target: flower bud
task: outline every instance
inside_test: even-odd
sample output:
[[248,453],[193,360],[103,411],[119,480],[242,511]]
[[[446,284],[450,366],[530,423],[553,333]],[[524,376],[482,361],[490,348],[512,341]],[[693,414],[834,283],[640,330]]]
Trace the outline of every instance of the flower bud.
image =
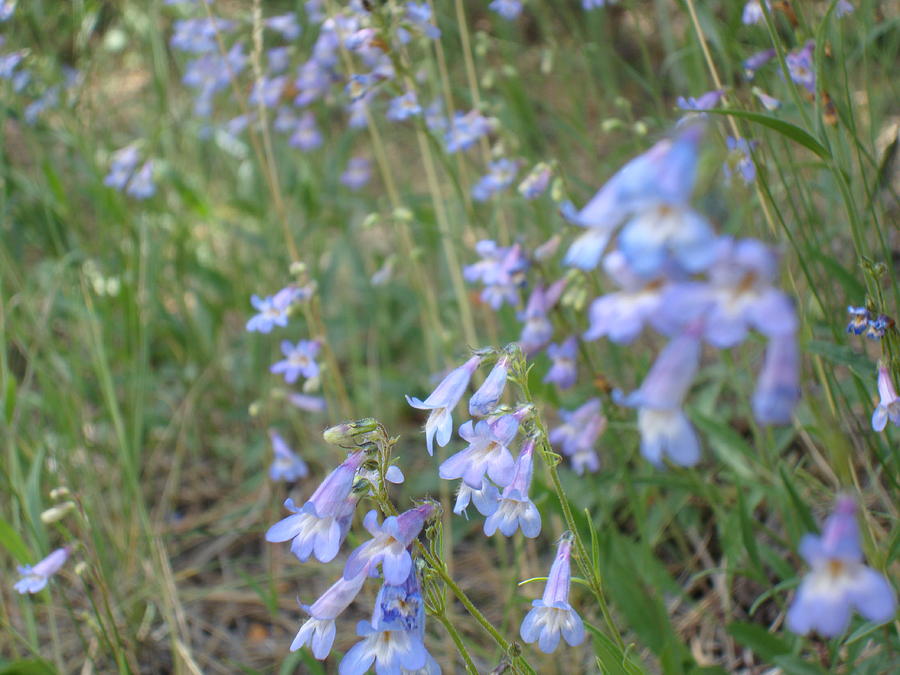
[[55,500],[61,499],[65,497],[69,496],[70,492],[66,486],[60,486],[50,491],[50,497]]
[[75,503],[72,501],[67,501],[50,508],[41,513],[41,521],[46,524],[54,523],[62,519],[70,512],[75,509]]
[[373,432],[377,429],[378,423],[376,419],[370,417],[355,421],[342,423],[331,427],[327,429],[323,432],[323,438],[327,443],[339,446],[348,443],[356,444],[357,440],[359,436]]

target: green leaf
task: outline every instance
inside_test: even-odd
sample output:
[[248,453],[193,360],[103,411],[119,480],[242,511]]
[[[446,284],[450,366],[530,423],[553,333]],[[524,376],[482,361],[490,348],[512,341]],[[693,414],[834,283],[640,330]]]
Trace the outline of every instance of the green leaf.
[[746,440],[731,427],[727,423],[705,416],[693,411],[691,418],[700,430],[706,435],[710,445],[720,459],[731,467],[740,478],[749,481],[758,480],[758,474],[748,461],[748,457],[753,457],[755,453]]
[[14,661],[0,663],[0,675],[56,675],[57,672],[55,668],[45,661],[38,659],[22,659]]
[[783,670],[788,675],[827,675],[827,672],[821,667],[811,662],[806,661],[799,657],[790,655],[784,655],[774,658],[773,662]]
[[768,631],[763,627],[757,624],[746,622],[733,622],[727,626],[726,630],[738,643],[753,650],[755,654],[765,661],[771,661],[778,656],[791,653],[791,646],[784,639]]
[[725,115],[744,119],[769,128],[802,145],[816,154],[823,159],[827,160],[831,159],[831,153],[818,140],[802,128],[778,118],[760,113],[733,109],[704,110],[703,112]]
[[812,353],[820,355],[830,362],[848,367],[861,377],[865,378],[871,375],[875,369],[870,360],[865,356],[855,351],[850,346],[840,345],[825,341],[812,340],[807,343],[806,348]]
[[814,518],[808,506],[800,497],[796,491],[792,482],[788,476],[783,465],[779,470],[783,483],[788,493],[791,502],[796,512],[804,526],[807,532],[818,532],[818,527]]
[[593,636],[593,645],[601,672],[605,675],[646,675],[647,671],[637,664],[608,637],[601,630],[587,622],[583,622],[585,626]]
[[19,563],[26,564],[30,558],[29,550],[24,541],[17,531],[0,515],[0,543]]

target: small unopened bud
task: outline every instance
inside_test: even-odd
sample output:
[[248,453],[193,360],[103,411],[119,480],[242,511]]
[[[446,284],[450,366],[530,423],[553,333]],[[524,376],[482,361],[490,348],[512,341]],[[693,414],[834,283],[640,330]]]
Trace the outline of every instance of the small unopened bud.
[[89,567],[85,561],[79,561],[76,565],[74,569],[75,574],[79,576],[83,576]]
[[323,432],[323,439],[330,444],[337,445],[342,445],[348,443],[355,443],[357,438],[362,435],[370,433],[376,430],[378,426],[377,420],[373,418],[366,418],[351,422],[347,422],[330,427]]
[[65,486],[60,486],[50,491],[50,497],[55,500],[61,499],[66,497],[70,495],[69,489]]
[[361,225],[362,229],[367,229],[372,227],[378,223],[379,217],[379,213],[370,213],[363,220]]
[[396,220],[403,222],[411,222],[413,219],[413,214],[411,210],[405,207],[398,207],[393,210],[393,215]]
[[292,275],[296,276],[300,276],[304,274],[307,270],[307,266],[304,262],[300,261],[295,261],[291,263],[289,270]]
[[602,121],[601,126],[602,131],[606,133],[613,131],[622,127],[624,124],[620,119],[616,118],[609,118]]
[[645,122],[641,121],[634,122],[633,128],[634,132],[639,136],[645,136],[648,132],[648,128]]
[[255,401],[251,403],[248,409],[248,412],[251,417],[256,417],[260,414],[262,407],[261,403],[259,401]]
[[564,184],[561,178],[557,178],[553,180],[551,187],[551,198],[554,202],[559,203],[564,199],[565,193],[565,189]]
[[52,507],[42,512],[40,518],[43,523],[48,524],[59,521],[76,508],[74,501],[67,501]]

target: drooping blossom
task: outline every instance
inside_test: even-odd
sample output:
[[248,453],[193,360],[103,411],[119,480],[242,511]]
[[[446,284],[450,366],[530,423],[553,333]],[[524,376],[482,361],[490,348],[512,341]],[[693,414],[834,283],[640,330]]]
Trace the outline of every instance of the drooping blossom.
[[270,430],[269,434],[275,459],[270,466],[269,473],[271,480],[276,481],[282,480],[287,481],[295,481],[308,475],[309,470],[306,464],[287,444],[281,435],[276,430]]
[[452,411],[464,394],[472,375],[480,363],[481,357],[473,356],[467,362],[450,372],[424,401],[414,397],[405,396],[409,405],[417,409],[432,410],[425,425],[426,444],[429,455],[433,455],[433,443],[436,438],[439,446],[444,447],[449,442],[453,428]]
[[549,184],[552,173],[550,164],[543,162],[538,162],[521,182],[517,188],[520,195],[526,199],[531,200],[535,199],[545,192]]
[[787,54],[785,58],[786,63],[791,79],[798,85],[804,88],[811,94],[815,94],[816,88],[816,79],[815,66],[813,60],[813,56],[815,48],[815,42],[811,40],[805,43],[803,47]]
[[560,410],[559,414],[563,423],[549,431],[548,439],[552,445],[570,459],[573,469],[578,475],[582,475],[584,471],[595,472],[599,469],[599,460],[594,447],[598,438],[606,428],[607,422],[602,412],[602,404],[598,398],[591,398],[574,411]]
[[774,336],[767,346],[764,363],[758,379],[756,389],[753,395],[752,404],[755,417],[761,425],[781,425],[790,423],[793,410],[800,396],[799,375],[799,356],[796,336],[792,334]]
[[529,495],[533,472],[533,455],[536,441],[530,438],[523,444],[516,462],[512,480],[503,490],[499,500],[498,507],[484,522],[484,534],[491,537],[498,529],[506,537],[512,536],[516,530],[521,528],[522,533],[525,537],[534,538],[540,534],[542,524],[540,514]]
[[316,340],[301,340],[295,344],[288,341],[282,341],[281,346],[282,353],[286,358],[272,365],[270,371],[275,374],[283,374],[286,383],[294,383],[301,375],[306,378],[315,378],[319,373],[319,366],[315,359],[321,348],[321,343]]
[[310,606],[300,605],[310,616],[301,627],[290,647],[290,651],[295,651],[308,644],[317,660],[324,660],[331,650],[335,636],[335,619],[354,601],[368,576],[368,569],[364,569],[355,577],[349,580],[341,577],[330,587]]
[[426,522],[435,511],[435,503],[427,502],[395,516],[389,516],[379,525],[376,510],[369,511],[364,519],[363,524],[372,537],[354,550],[347,559],[344,570],[344,579],[351,579],[368,567],[371,575],[375,573],[376,566],[380,564],[382,568],[382,573],[387,584],[396,585],[402,584],[408,577],[412,569],[412,559],[408,548],[420,533]]
[[291,551],[301,562],[305,562],[313,553],[319,562],[329,562],[336,556],[342,543],[348,532],[357,500],[352,491],[355,475],[365,459],[365,453],[361,451],[352,454],[326,477],[303,507],[297,508],[289,497],[283,504],[292,514],[270,527],[265,536],[268,542],[281,542],[292,540]]
[[692,466],[700,460],[700,443],[695,431],[682,409],[682,403],[698,369],[700,356],[700,340],[693,330],[672,339],[662,350],[639,388],[626,397],[617,396],[619,404],[638,408],[638,428],[641,435],[641,454],[656,467],[662,467],[664,456],[680,466]]
[[711,262],[714,233],[705,218],[690,208],[688,203],[694,186],[699,143],[703,134],[703,124],[695,122],[683,126],[674,138],[662,140],[645,153],[630,161],[615,174],[607,182],[580,212],[571,216],[576,224],[587,229],[570,247],[564,260],[565,264],[587,270],[595,268],[617,228],[622,227],[618,240],[620,249],[636,274],[651,277],[672,258],[688,272],[700,272]]
[[481,240],[476,245],[476,250],[483,259],[471,265],[465,266],[463,270],[464,279],[471,283],[481,281],[485,287],[481,294],[481,299],[496,311],[506,302],[515,306],[519,301],[519,287],[524,283],[524,275],[528,267],[528,261],[518,243],[508,247],[502,247],[492,240]]
[[821,535],[807,534],[800,542],[800,554],[811,567],[810,572],[805,576],[787,613],[786,625],[792,632],[806,634],[814,630],[826,637],[837,637],[847,629],[854,609],[872,622],[881,623],[893,618],[896,610],[895,590],[882,574],[864,564],[856,515],[856,503],[851,496],[838,497],[834,512],[826,519]]
[[499,505],[500,492],[496,486],[485,478],[480,489],[471,488],[465,481],[460,481],[453,512],[458,515],[464,515],[470,503],[474,504],[479,513],[485,516],[490,516],[496,511]]
[[583,335],[583,340],[594,340],[606,337],[613,342],[626,344],[631,342],[643,331],[645,324],[657,325],[663,296],[670,276],[665,269],[660,276],[647,279],[636,275],[621,251],[612,251],[603,258],[604,272],[623,290],[616,292],[608,293],[595,299],[591,304],[588,311],[590,324],[588,329]]
[[67,546],[55,550],[33,566],[29,565],[18,566],[17,570],[21,577],[14,585],[14,589],[21,594],[34,594],[45,588],[50,578],[62,568],[71,552],[71,547]]
[[519,344],[526,355],[530,356],[536,353],[546,345],[552,338],[554,330],[548,312],[557,304],[567,282],[564,277],[545,288],[542,284],[535,285],[529,298],[524,311],[519,313],[518,318],[524,324],[519,340]]
[[871,425],[874,431],[879,432],[884,430],[889,419],[895,426],[900,426],[900,398],[897,393],[891,372],[883,361],[878,363],[878,388],[880,400],[873,413],[871,421]]
[[558,645],[561,637],[571,646],[576,646],[582,643],[585,637],[584,625],[579,615],[569,603],[569,595],[571,579],[570,563],[572,536],[568,531],[561,539],[550,571],[542,598],[532,602],[532,608],[525,617],[520,628],[520,636],[528,645],[537,641],[539,650],[548,654],[554,652]]
[[504,355],[499,358],[486,379],[470,399],[468,408],[470,416],[477,417],[483,417],[489,415],[497,407],[505,389],[508,373],[509,356]]
[[405,580],[398,584],[384,583],[377,596],[371,622],[362,620],[357,626],[357,634],[364,639],[349,650],[339,665],[339,675],[362,675],[374,666],[375,673],[403,675],[409,673],[426,673],[430,675],[439,675],[441,669],[425,648],[424,641],[425,613],[423,599],[416,572],[412,570]]
[[744,138],[737,139],[728,135],[726,142],[729,153],[727,158],[722,167],[726,183],[730,183],[735,171],[741,176],[745,185],[750,185],[756,178],[756,167],[751,152],[757,144]]
[[446,459],[439,467],[439,475],[442,479],[451,480],[462,478],[472,489],[481,489],[484,477],[488,477],[497,485],[503,487],[509,484],[515,472],[515,463],[508,446],[515,437],[520,423],[515,414],[508,414],[493,420],[481,420],[474,424],[471,420],[459,427],[459,434],[469,445],[463,450]]
[[577,358],[578,342],[576,336],[570,336],[562,344],[549,344],[547,352],[553,364],[543,379],[545,383],[554,383],[562,389],[572,388],[577,379]]
[[488,173],[481,177],[472,188],[471,195],[477,201],[485,201],[495,194],[507,188],[513,182],[518,170],[518,163],[506,157],[490,162]]
[[730,348],[743,341],[752,327],[767,337],[795,334],[798,324],[793,302],[784,292],[774,286],[778,270],[778,258],[768,246],[758,240],[721,237],[716,248],[716,260],[707,272],[707,281],[687,282],[672,284],[663,297],[660,323],[680,326],[701,321],[704,340],[719,348]]

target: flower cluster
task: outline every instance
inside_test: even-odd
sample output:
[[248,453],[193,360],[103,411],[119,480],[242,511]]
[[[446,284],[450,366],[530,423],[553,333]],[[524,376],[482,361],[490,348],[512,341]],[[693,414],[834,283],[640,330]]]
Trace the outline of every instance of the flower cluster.
[[111,159],[109,171],[104,180],[105,185],[114,189],[123,191],[128,195],[140,200],[147,199],[153,196],[156,190],[153,174],[154,163],[152,159],[146,159],[141,165],[140,156],[140,152],[136,144],[131,144],[114,152]]

